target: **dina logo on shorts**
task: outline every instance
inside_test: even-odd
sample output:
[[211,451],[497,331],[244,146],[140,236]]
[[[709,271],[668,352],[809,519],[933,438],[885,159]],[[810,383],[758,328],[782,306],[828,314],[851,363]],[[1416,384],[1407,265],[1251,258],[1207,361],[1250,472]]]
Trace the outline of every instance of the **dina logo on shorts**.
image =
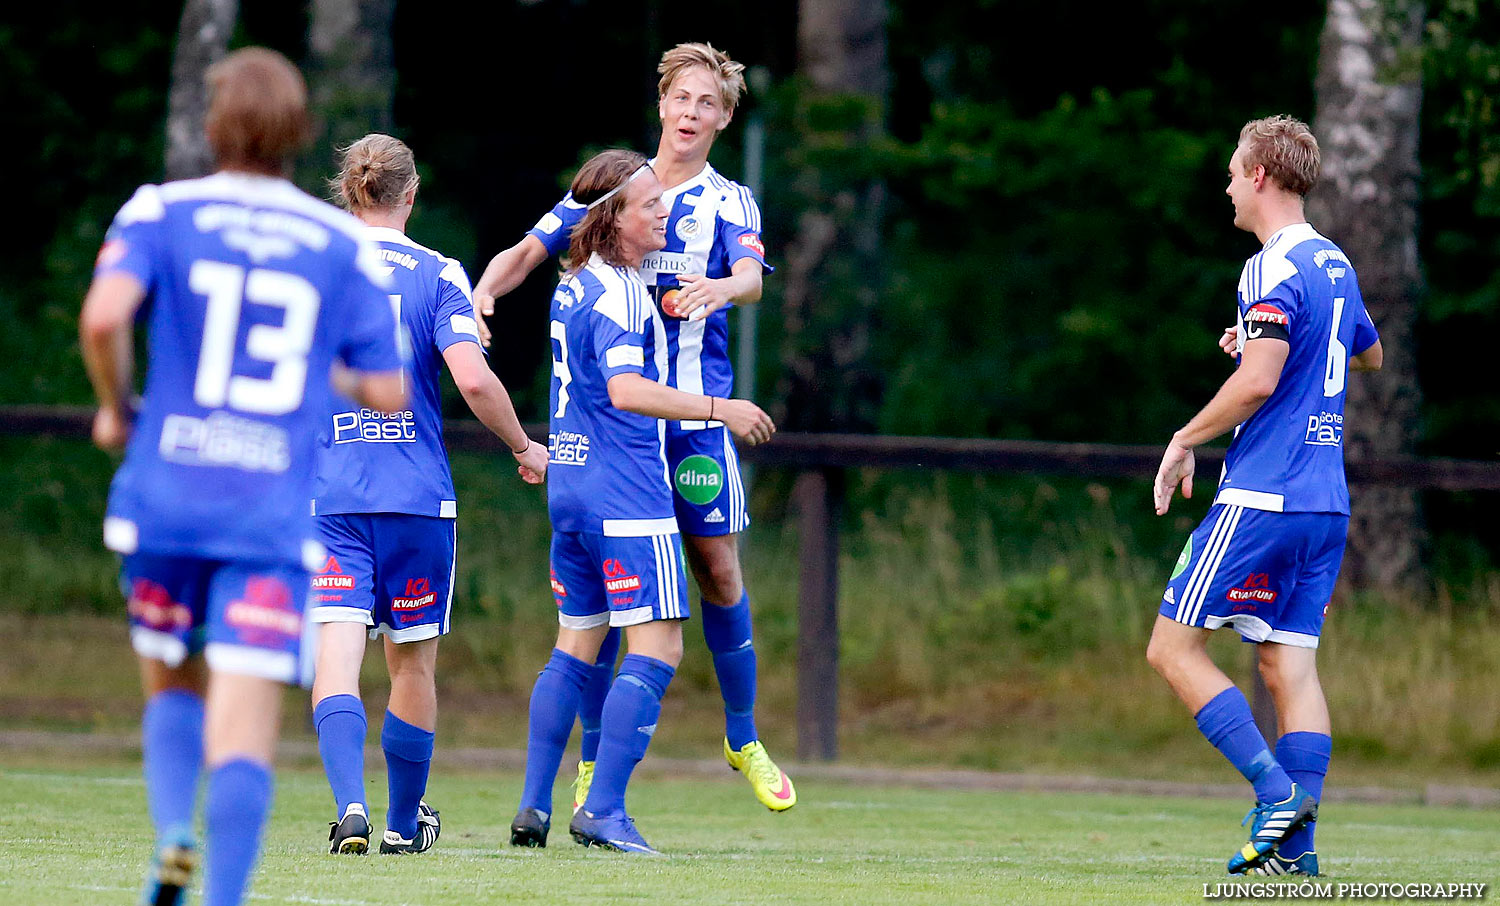
[[1169,581],[1177,579],[1184,572],[1191,561],[1192,553],[1192,538],[1190,535],[1188,540],[1176,561],[1172,572]]
[[697,505],[709,504],[720,495],[724,486],[724,472],[715,459],[700,454],[687,457],[678,466],[674,475],[674,484],[678,494],[690,503]]

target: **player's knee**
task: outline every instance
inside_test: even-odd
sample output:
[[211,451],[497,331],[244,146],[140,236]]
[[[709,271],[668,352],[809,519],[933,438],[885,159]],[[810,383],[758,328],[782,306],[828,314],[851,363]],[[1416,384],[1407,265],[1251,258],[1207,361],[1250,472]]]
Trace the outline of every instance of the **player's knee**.
[[1155,633],[1148,643],[1145,655],[1148,663],[1157,673],[1165,675],[1178,661],[1180,654],[1175,645],[1160,633]]
[[734,606],[742,595],[742,578],[737,553],[733,547],[717,547],[694,564],[695,578],[706,602],[722,606]]

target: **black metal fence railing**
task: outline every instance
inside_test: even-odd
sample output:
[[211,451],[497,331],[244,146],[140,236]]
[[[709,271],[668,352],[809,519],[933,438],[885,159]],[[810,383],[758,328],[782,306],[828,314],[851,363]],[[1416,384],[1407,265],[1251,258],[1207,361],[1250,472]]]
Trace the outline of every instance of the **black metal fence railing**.
[[[778,433],[773,443],[741,450],[742,458],[758,465],[798,470],[791,499],[800,530],[798,678],[798,755],[804,759],[833,760],[837,755],[838,660],[838,568],[840,515],[845,468],[964,470],[1003,473],[1149,478],[1154,475],[1161,456],[1161,447],[1031,441],[805,433]],[[1500,491],[1500,462],[1432,458],[1349,460],[1347,470],[1350,482],[1452,491]],[[0,406],[0,435],[41,435],[88,438],[93,410],[82,406]],[[506,453],[504,445],[476,421],[451,421],[444,427],[450,449]],[[1256,674],[1255,709],[1263,728],[1274,728],[1274,713]],[[1200,474],[1210,474],[1223,461],[1223,450],[1197,450]],[[527,425],[533,437],[546,436],[546,425]]]

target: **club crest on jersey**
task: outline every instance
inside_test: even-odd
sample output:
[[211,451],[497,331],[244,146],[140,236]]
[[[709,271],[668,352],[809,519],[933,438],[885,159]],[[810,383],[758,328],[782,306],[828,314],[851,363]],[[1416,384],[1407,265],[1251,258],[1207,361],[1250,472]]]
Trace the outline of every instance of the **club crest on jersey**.
[[681,218],[676,222],[675,231],[678,238],[685,242],[695,239],[701,232],[701,223],[696,217],[689,215]]
[[738,240],[739,244],[755,252],[764,259],[765,256],[765,248],[762,240],[759,235],[752,233],[745,233],[740,236]]

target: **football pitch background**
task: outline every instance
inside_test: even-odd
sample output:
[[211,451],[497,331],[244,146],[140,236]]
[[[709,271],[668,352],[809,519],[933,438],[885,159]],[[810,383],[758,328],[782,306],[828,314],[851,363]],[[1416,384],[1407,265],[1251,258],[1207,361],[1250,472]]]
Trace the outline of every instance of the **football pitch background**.
[[[667,854],[661,858],[636,858],[577,847],[566,834],[569,789],[562,778],[550,846],[542,851],[510,848],[508,826],[521,783],[515,772],[452,772],[437,764],[427,799],[442,815],[444,833],[432,851],[419,856],[334,857],[325,852],[330,797],[320,771],[303,766],[281,770],[265,850],[249,903],[335,906],[421,904],[581,903],[850,904],[1086,904],[1199,902],[1224,875],[1224,860],[1243,839],[1235,823],[1247,803],[1232,799],[1071,793],[982,792],[800,780],[798,807],[777,816],[754,804],[738,777],[673,779],[647,768],[631,789],[631,808],[647,838]],[[0,809],[0,827],[10,854],[0,862],[0,902],[68,906],[134,903],[151,842],[137,762],[126,757],[80,764],[37,756],[8,757],[0,776],[8,808]],[[1494,811],[1409,805],[1339,804],[1333,788],[1318,833],[1326,883],[1494,882],[1500,878],[1500,815]],[[385,786],[376,761],[367,777],[378,827]]]

